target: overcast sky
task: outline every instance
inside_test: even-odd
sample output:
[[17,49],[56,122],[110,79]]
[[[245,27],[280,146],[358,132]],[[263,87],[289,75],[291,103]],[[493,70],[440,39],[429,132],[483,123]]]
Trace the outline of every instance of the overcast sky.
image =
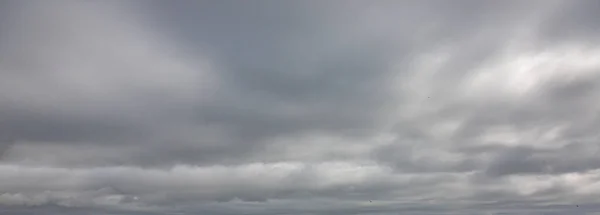
[[75,1],[59,0],[0,0],[0,214],[13,215],[164,215],[323,215],[454,214],[459,215],[600,214],[600,0],[456,0],[452,1],[336,0],[197,0],[149,1],[103,0]]

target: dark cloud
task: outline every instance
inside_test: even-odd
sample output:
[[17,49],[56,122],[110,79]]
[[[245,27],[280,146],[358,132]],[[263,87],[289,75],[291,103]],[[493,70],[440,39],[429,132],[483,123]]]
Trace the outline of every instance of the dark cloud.
[[[597,140],[599,68],[600,47],[596,45],[596,4],[592,1],[473,1],[442,2],[422,1],[246,1],[55,1],[2,1],[0,5],[0,213],[13,214],[163,214],[515,214],[587,213],[597,209],[599,167]],[[571,211],[570,204],[582,206]]]
[[552,14],[548,19],[543,21],[540,28],[540,32],[544,39],[548,39],[550,42],[554,42],[568,40],[578,40],[586,43],[595,42],[599,28],[598,23],[591,21],[598,18],[598,14],[591,12],[600,9],[600,5],[598,2],[590,1],[579,1],[574,3],[563,2],[561,6],[555,9]]
[[584,172],[600,168],[600,161],[594,157],[598,152],[598,147],[595,146],[595,143],[572,143],[556,149],[537,150],[532,148],[520,147],[513,147],[502,150],[495,151],[497,154],[493,159],[486,172],[492,176],[501,176],[515,174],[559,174],[579,172]]

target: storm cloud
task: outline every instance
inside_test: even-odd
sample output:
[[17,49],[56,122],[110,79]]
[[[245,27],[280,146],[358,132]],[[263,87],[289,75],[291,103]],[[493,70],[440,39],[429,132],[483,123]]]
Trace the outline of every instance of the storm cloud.
[[10,0],[0,2],[0,214],[218,214],[503,214],[593,214],[600,209],[600,132],[600,39],[600,3],[586,0],[518,1],[335,1],[231,1],[128,1]]

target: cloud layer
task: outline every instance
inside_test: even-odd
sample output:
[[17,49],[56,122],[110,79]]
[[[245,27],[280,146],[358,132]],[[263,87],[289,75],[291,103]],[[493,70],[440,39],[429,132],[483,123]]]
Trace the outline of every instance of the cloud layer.
[[594,129],[600,127],[600,53],[599,3],[591,1],[353,1],[73,1],[15,1],[0,2],[0,214],[184,214],[592,214],[600,208],[600,136]]

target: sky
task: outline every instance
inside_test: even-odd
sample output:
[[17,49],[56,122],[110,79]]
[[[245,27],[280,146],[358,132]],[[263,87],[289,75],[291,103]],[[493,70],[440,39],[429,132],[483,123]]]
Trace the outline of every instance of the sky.
[[454,0],[397,1],[389,0],[252,0],[84,0],[0,0],[0,214],[13,215],[238,215],[443,215],[527,215],[600,214],[600,115],[600,1],[588,0]]

